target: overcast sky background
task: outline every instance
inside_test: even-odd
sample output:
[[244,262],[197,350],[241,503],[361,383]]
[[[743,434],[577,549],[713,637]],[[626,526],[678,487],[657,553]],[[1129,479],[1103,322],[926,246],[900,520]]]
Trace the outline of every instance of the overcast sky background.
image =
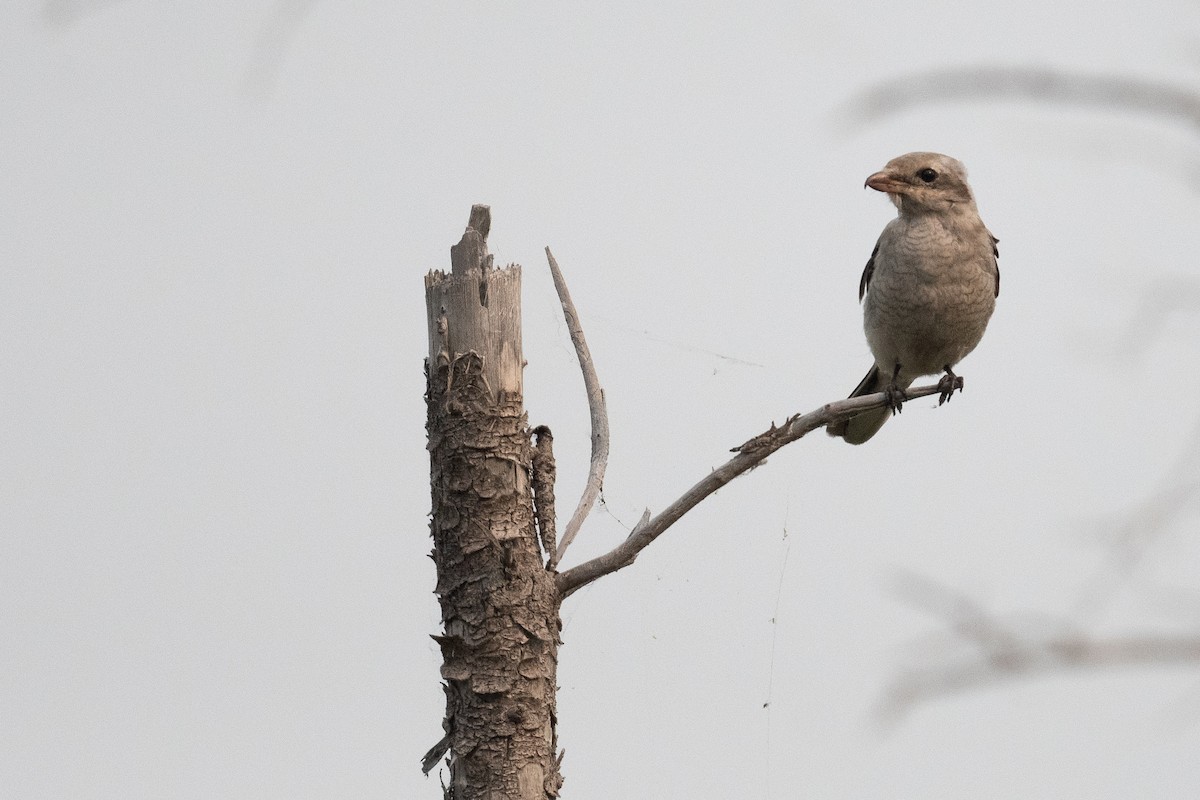
[[[1200,8],[1187,1],[1088,6],[1046,3],[732,4],[181,2],[59,2],[0,5],[0,794],[13,798],[440,798],[437,778],[420,775],[419,758],[441,735],[442,712],[424,431],[425,271],[447,267],[473,202],[491,204],[496,261],[524,264],[526,402],[531,422],[554,429],[561,507],[571,508],[586,476],[588,408],[541,249],[550,244],[565,271],[606,389],[614,441],[604,495],[566,565],[615,546],[645,508],[659,510],[769,422],[846,395],[870,365],[855,294],[862,267],[893,207],[861,183],[892,157],[918,148],[946,152],[966,162],[984,220],[1001,240],[1002,293],[988,336],[961,368],[968,390],[946,407],[918,400],[863,448],[813,434],[702,504],[625,570],[573,596],[563,608],[559,711],[566,798],[1176,798],[1200,795],[1200,675],[1194,666],[1078,673],[1000,685],[920,706],[885,732],[872,715],[904,664],[937,657],[942,620],[912,610],[895,592],[899,575],[918,574],[1043,629],[1068,623],[1099,634],[1196,632],[1200,558],[1193,498],[1126,581],[1117,582],[1097,533],[1175,481],[1199,474],[1200,130],[1174,120],[1017,102],[928,105],[854,127],[844,108],[876,83],[934,68],[994,64],[1140,76],[1186,87],[1200,84]],[[1078,610],[1081,591],[1098,584],[1106,602]]]

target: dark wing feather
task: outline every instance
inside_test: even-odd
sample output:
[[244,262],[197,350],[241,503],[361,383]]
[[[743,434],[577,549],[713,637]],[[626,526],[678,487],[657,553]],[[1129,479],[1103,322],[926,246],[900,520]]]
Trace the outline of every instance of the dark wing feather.
[[998,264],[998,259],[999,255],[998,248],[999,239],[989,233],[992,240],[992,248],[996,273],[995,297],[999,297],[1000,287],[1000,272]]
[[875,259],[878,253],[880,245],[878,240],[875,246],[861,276],[859,290],[859,300],[862,301],[868,288],[873,275],[875,264]]

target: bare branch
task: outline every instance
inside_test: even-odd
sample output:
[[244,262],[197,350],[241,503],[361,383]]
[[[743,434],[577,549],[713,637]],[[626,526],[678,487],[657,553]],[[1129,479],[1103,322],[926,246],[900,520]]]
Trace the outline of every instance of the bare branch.
[[1174,635],[1159,633],[1133,634],[1121,637],[1100,637],[1089,634],[1068,621],[1039,617],[1023,619],[999,617],[968,596],[919,576],[902,574],[896,588],[910,604],[943,618],[947,628],[934,647],[927,643],[920,650],[926,661],[903,670],[886,692],[878,710],[879,717],[893,723],[921,702],[1022,677],[1030,678],[1068,669],[1092,669],[1194,663],[1200,667],[1200,634],[1189,632]]
[[978,66],[936,70],[907,76],[878,84],[862,94],[846,111],[846,115],[853,123],[863,123],[931,102],[1007,99],[1012,98],[1128,111],[1179,120],[1200,135],[1200,92],[1160,82],[1117,75],[1096,75],[1066,72],[1058,69],[1029,67]]
[[1084,636],[1051,637],[1016,641],[1003,651],[978,654],[959,663],[911,669],[902,674],[891,686],[880,709],[881,717],[894,720],[920,702],[1021,677],[1031,677],[1069,669],[1093,669],[1184,664],[1200,665],[1200,635],[1172,636],[1161,634],[1134,634],[1124,637],[1103,639]]
[[[888,395],[880,393],[831,402],[812,412],[792,416],[780,428],[772,424],[770,429],[732,450],[737,454],[723,465],[712,471],[656,516],[650,517],[648,512],[623,542],[611,551],[561,573],[558,577],[558,587],[563,598],[603,576],[632,564],[640,552],[696,505],[735,478],[761,464],[775,451],[817,429],[874,408],[881,408],[888,403]],[[911,400],[940,393],[939,385],[933,384],[906,390],[907,399]]]
[[588,479],[576,509],[565,530],[556,552],[550,555],[550,569],[559,563],[594,505],[601,492],[609,453],[609,429],[605,399],[583,331],[578,315],[561,271],[550,250],[547,246],[545,250],[556,290],[560,300],[570,335],[575,348],[583,376],[591,418],[591,455]]

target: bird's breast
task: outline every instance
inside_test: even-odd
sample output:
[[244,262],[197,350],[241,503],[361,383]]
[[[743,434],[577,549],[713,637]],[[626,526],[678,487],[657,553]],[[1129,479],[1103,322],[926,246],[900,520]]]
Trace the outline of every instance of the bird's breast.
[[947,364],[955,364],[978,344],[994,308],[994,278],[990,238],[980,222],[977,231],[965,230],[934,218],[914,221],[896,219],[885,232],[876,259],[873,277],[864,303],[864,327],[876,360],[884,370],[899,361],[905,372],[914,376],[937,373]]

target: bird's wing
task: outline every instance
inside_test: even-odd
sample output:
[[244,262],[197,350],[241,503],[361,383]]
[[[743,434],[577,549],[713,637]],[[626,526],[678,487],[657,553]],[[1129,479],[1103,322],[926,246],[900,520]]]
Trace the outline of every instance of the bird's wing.
[[875,259],[879,251],[881,238],[877,242],[865,267],[860,281],[859,292],[859,301],[863,299],[872,278],[875,266]]
[[998,264],[998,259],[999,255],[998,248],[998,238],[988,232],[992,242],[993,261],[995,270],[995,297],[999,297],[1000,287],[1000,272]]

